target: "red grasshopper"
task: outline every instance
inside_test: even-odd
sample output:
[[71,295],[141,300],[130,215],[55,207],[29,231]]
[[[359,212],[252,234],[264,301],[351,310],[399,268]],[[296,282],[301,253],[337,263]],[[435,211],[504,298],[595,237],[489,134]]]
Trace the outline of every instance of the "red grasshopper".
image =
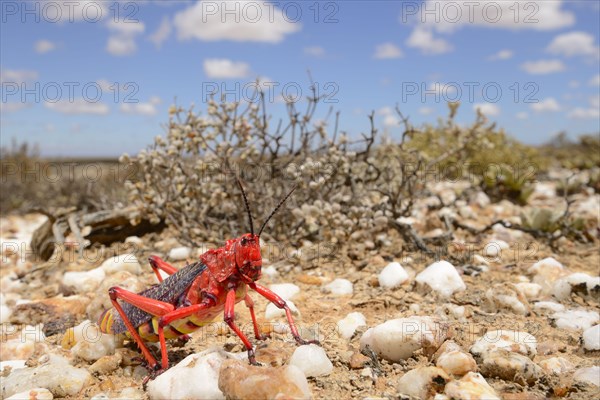
[[[252,218],[246,195],[238,179],[250,223],[250,233],[227,241],[224,247],[209,250],[200,256],[200,261],[190,264],[179,270],[165,262],[157,256],[150,256],[149,262],[160,283],[137,294],[116,286],[109,289],[109,295],[114,308],[104,311],[98,322],[101,332],[115,334],[128,332],[138,345],[152,372],[150,376],[154,377],[168,369],[168,358],[165,339],[186,338],[188,334],[209,323],[220,313],[224,311],[224,320],[242,341],[247,350],[250,364],[257,365],[253,346],[234,321],[234,306],[243,299],[250,312],[256,339],[265,340],[265,336],[261,335],[256,319],[253,301],[247,292],[248,287],[254,290],[285,311],[292,335],[298,344],[318,343],[318,341],[307,341],[301,338],[295,325],[289,307],[281,297],[267,288],[256,283],[261,276],[262,260],[260,250],[260,235],[268,222],[293,192],[295,187],[281,200],[264,222],[258,233],[254,234]],[[160,343],[162,361],[159,365],[143,340]],[[166,271],[170,276],[163,281],[158,270]]]

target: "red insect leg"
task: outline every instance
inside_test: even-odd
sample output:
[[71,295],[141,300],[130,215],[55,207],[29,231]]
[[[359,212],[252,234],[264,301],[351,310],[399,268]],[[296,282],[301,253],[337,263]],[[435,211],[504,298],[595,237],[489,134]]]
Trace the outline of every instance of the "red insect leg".
[[164,281],[160,273],[159,274],[159,269],[165,272],[170,275],[175,273],[179,270],[166,262],[159,257],[154,255],[150,256],[148,260],[154,272],[157,277],[159,282]]
[[278,295],[274,292],[267,288],[259,284],[253,282],[248,284],[248,286],[274,304],[279,308],[285,310],[289,326],[293,336],[297,343],[301,345],[313,343],[315,344],[319,344],[318,340],[312,340],[308,341],[301,338],[292,317],[291,311],[289,307],[283,299]]
[[260,333],[260,331],[256,318],[254,308],[254,303],[252,299],[247,293],[244,299],[245,303],[249,310],[252,319],[255,337],[258,340],[264,340],[268,337],[267,336]]
[[114,307],[120,315],[129,332],[138,345],[144,356],[148,362],[151,368],[156,368],[157,364],[156,360],[152,355],[139,334],[136,328],[132,324],[117,300],[120,299],[129,303],[153,315],[163,315],[168,313],[175,307],[171,304],[152,299],[147,298],[126,290],[119,287],[111,287],[109,290],[109,296]]
[[230,289],[227,295],[224,310],[224,320],[229,326],[237,335],[242,341],[247,349],[248,353],[248,357],[250,364],[254,365],[258,365],[255,358],[255,354],[252,345],[248,339],[235,323],[234,320],[234,310],[236,297],[236,293],[235,289]]

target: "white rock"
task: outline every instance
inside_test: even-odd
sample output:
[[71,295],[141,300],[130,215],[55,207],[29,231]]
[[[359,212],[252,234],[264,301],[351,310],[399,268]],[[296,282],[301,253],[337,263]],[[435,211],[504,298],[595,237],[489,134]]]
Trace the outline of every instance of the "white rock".
[[188,247],[178,247],[171,249],[168,256],[170,260],[176,261],[180,261],[185,260],[189,258],[192,250]]
[[103,269],[106,274],[113,274],[117,272],[123,271],[127,271],[133,274],[138,275],[142,272],[142,268],[137,258],[134,254],[121,254],[114,257],[110,257],[102,263],[100,267]]
[[533,307],[537,310],[547,310],[555,312],[563,311],[565,308],[565,306],[559,303],[558,303],[551,301],[541,301],[534,303]]
[[464,351],[459,345],[449,339],[448,341],[444,342],[436,354],[436,365],[448,373],[453,375],[462,376],[469,372],[477,372],[477,364],[472,355]]
[[552,295],[560,300],[565,300],[569,298],[571,293],[575,290],[583,291],[583,295],[592,295],[600,290],[600,277],[593,277],[585,273],[575,273],[559,279],[555,282],[552,291]]
[[583,333],[583,337],[584,349],[592,351],[593,350],[600,350],[600,325],[596,325],[586,329]]
[[502,255],[502,250],[506,250],[510,248],[509,244],[502,240],[495,239],[485,244],[483,251],[484,256],[488,257],[488,260],[491,261],[498,262]]
[[0,324],[4,324],[8,322],[12,313],[11,309],[8,306],[4,304],[0,304]]
[[282,298],[287,301],[300,292],[300,288],[296,285],[291,283],[283,283],[279,284],[273,284],[268,287]]
[[[0,344],[1,356],[4,361],[11,360],[18,360],[27,359],[32,356],[35,351],[42,352],[48,350],[48,345],[42,329],[42,323],[35,326],[27,325],[20,330],[19,336],[12,339],[7,340],[4,338]],[[15,332],[19,331],[20,326],[10,325],[4,325],[0,327],[7,332],[15,333]]]
[[570,309],[572,310],[563,311],[554,313],[551,317],[555,322],[557,328],[575,331],[588,329],[590,327],[600,321],[600,314],[596,311],[587,311],[583,309]]
[[262,269],[262,274],[265,276],[270,278],[271,279],[275,278],[279,273],[276,268],[272,265],[270,265],[267,267]]
[[147,392],[150,399],[192,399],[196,398],[207,399],[224,399],[225,397],[218,386],[219,372],[222,363],[227,359],[239,359],[239,356],[221,350],[209,349],[199,353],[192,354],[147,384]]
[[135,245],[139,247],[138,248],[142,246],[143,244],[143,239],[140,238],[136,236],[130,236],[125,239],[125,243],[130,243]]
[[14,394],[40,387],[47,388],[53,395],[58,397],[75,396],[87,385],[91,383],[92,379],[91,375],[85,370],[71,366],[66,358],[50,354],[47,363],[33,368],[24,368],[13,371],[9,376],[2,379],[1,384],[1,391],[4,396],[10,396]]
[[566,359],[562,357],[551,357],[553,358],[546,359],[539,362],[540,367],[548,374],[559,375],[566,373],[574,368],[573,364]]
[[0,361],[0,374],[6,367],[10,367],[12,372],[13,371],[17,369],[24,368],[27,366],[25,366],[26,360],[7,360],[3,361]]
[[350,339],[354,334],[357,328],[361,326],[366,326],[366,318],[361,312],[357,312],[350,313],[344,318],[337,323],[338,332],[342,337],[346,339]]
[[[277,318],[286,316],[285,310],[278,308],[274,303],[269,303],[266,308],[265,317],[267,320],[271,320]],[[286,302],[290,309],[293,315],[300,315],[299,311],[293,302],[288,299]]]
[[515,285],[520,292],[524,294],[527,299],[530,300],[538,298],[542,290],[542,289],[541,285],[535,283],[525,282],[519,282],[521,283],[516,283]]
[[351,295],[353,292],[353,283],[346,279],[338,278],[326,285],[322,288],[324,292],[329,293],[336,295]]
[[392,262],[385,267],[381,272],[378,277],[379,285],[384,288],[393,288],[399,286],[408,280],[409,277],[408,274],[402,266],[397,262]]
[[414,316],[414,317],[396,319],[387,321],[373,328],[368,329],[361,338],[360,343],[361,350],[367,346],[381,356],[392,361],[398,361],[410,358],[416,350],[423,349],[425,354],[433,354],[449,335],[448,327],[436,319],[429,317]]
[[469,372],[462,379],[449,382],[446,386],[444,392],[449,398],[456,399],[483,400],[500,400],[500,398],[495,391],[479,373]]
[[577,369],[573,375],[573,379],[580,382],[584,382],[592,384],[600,387],[600,366],[593,366],[591,367]]
[[312,377],[328,375],[333,371],[333,365],[327,356],[323,348],[314,344],[310,344],[308,345],[303,345],[296,348],[289,361],[289,364],[297,367],[304,373],[306,377]]
[[504,350],[521,354],[531,358],[537,354],[537,341],[535,337],[527,332],[523,331],[503,330],[493,330],[488,332],[475,342],[470,349],[470,352],[477,357],[479,357],[491,352],[499,350]]
[[552,291],[553,285],[557,279],[567,274],[567,272],[564,266],[554,258],[548,257],[537,262],[528,269],[529,273],[534,275],[533,282],[542,285],[542,293],[548,294]]
[[485,353],[482,360],[479,365],[483,375],[487,377],[499,377],[508,381],[514,381],[520,384],[533,384],[536,380],[542,376],[542,371],[540,367],[534,363],[531,359],[524,355],[515,352],[503,350],[496,350],[496,351]]
[[398,393],[403,395],[421,399],[431,398],[435,394],[443,391],[446,383],[451,380],[451,379],[445,371],[440,368],[434,367],[419,367],[409,371],[400,378],[398,382]]
[[19,393],[15,394],[5,399],[6,400],[52,400],[54,397],[51,392],[47,389],[43,388],[35,388]]
[[74,271],[66,272],[63,277],[62,282],[65,286],[75,289],[77,292],[82,293],[94,291],[101,283],[105,278],[106,274],[102,266],[91,270],[79,272],[80,271]]
[[465,290],[466,286],[456,269],[453,265],[446,261],[439,261],[430,265],[423,271],[416,276],[416,282],[422,285],[426,285],[439,294],[444,297],[450,297],[455,292]]
[[518,315],[529,315],[529,304],[525,296],[513,284],[505,283],[496,284],[486,291],[487,306],[493,311],[509,310]]

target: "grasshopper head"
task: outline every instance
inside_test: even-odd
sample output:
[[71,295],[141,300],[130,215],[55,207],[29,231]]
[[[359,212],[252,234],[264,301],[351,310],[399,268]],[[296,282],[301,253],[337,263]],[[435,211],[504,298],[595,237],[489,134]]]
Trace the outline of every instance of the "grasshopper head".
[[251,233],[244,235],[237,239],[234,247],[235,259],[237,267],[243,279],[249,282],[258,280],[261,276],[262,260],[260,249],[260,241],[259,236]]

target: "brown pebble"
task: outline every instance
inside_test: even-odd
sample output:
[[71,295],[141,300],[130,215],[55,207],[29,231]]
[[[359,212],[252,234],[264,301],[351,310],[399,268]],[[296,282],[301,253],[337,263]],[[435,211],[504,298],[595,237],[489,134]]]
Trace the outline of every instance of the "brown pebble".
[[117,369],[120,365],[123,359],[122,354],[118,352],[112,355],[103,356],[95,362],[89,367],[89,372],[93,374],[107,374]]
[[301,274],[296,277],[297,281],[305,284],[312,285],[320,286],[323,282],[323,279],[319,277],[311,275],[303,274]]
[[355,351],[350,358],[349,364],[352,369],[359,369],[364,367],[367,362],[371,359],[360,353],[356,352]]
[[505,400],[544,400],[545,396],[538,393],[528,392],[522,392],[518,393],[503,393],[501,397]]

